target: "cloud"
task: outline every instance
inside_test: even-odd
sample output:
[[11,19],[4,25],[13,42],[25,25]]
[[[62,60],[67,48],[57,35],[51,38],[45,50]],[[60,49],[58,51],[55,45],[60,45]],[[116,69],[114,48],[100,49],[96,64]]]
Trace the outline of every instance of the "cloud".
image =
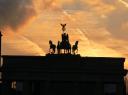
[[38,55],[42,56],[40,55],[45,55],[45,52],[41,49],[43,48],[41,48],[35,43],[29,39],[17,33],[15,33],[10,31],[5,33],[4,34],[3,38],[4,42],[2,42],[2,55],[36,55],[40,56]]
[[85,3],[85,7],[86,5],[89,9],[90,10],[98,14],[98,15],[102,15],[105,14],[106,15],[110,13],[114,10],[115,10],[115,6],[113,5],[114,1],[114,0],[109,1],[111,0],[80,0]]
[[0,0],[0,27],[2,28],[7,27],[11,27],[9,28],[15,29],[22,24],[24,24],[29,19],[36,14],[35,10],[34,9],[32,0],[12,0],[14,1],[10,0]]
[[[0,14],[0,25],[2,28],[8,26],[12,28],[12,29],[16,29],[22,26],[22,24],[26,23],[27,22],[34,17],[37,16],[35,20],[25,29],[20,29],[20,31],[24,31],[24,35],[39,45],[43,48],[46,47],[45,52],[48,47],[48,39],[53,38],[49,34],[54,32],[55,31],[59,31],[52,35],[57,39],[54,39],[55,43],[58,40],[60,31],[58,24],[61,22],[67,23],[68,24],[67,29],[72,32],[76,31],[75,29],[82,31],[85,36],[80,39],[82,42],[81,47],[83,50],[89,53],[87,50],[82,47],[82,45],[85,46],[91,42],[95,45],[93,49],[89,49],[90,46],[88,45],[88,50],[92,53],[98,54],[99,49],[96,50],[96,46],[102,50],[102,48],[108,50],[108,52],[112,50],[116,51],[123,54],[127,56],[126,52],[127,50],[126,44],[128,44],[124,39],[125,37],[127,40],[127,25],[128,27],[127,20],[127,9],[123,4],[118,2],[115,0],[12,0],[14,1],[6,0],[0,0],[0,12],[3,14]],[[40,40],[43,38],[44,43],[40,43]],[[78,37],[75,36],[74,41],[76,37],[77,38],[81,37],[80,33]],[[78,30],[77,32],[76,34],[78,34]],[[84,41],[81,40],[85,39]]]
[[127,17],[128,13],[128,9],[126,7],[118,6],[116,10],[115,10],[110,14],[108,16],[105,22],[106,29],[110,32],[111,32],[113,36],[117,37],[118,39],[122,39],[127,40],[128,38],[127,39],[128,31],[127,33],[128,25],[127,27],[128,19],[128,15]]
[[28,22],[34,17],[36,16],[45,9],[46,9],[52,6],[54,0],[12,0],[14,1],[10,0],[0,0],[0,28],[4,29],[2,28],[6,29],[6,27],[8,27],[14,30],[18,29],[20,27]]

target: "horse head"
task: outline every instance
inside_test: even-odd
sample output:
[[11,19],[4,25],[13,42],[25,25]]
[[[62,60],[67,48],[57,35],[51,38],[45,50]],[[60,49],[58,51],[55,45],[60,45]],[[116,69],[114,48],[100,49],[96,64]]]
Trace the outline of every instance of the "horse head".
[[78,45],[79,41],[77,41],[76,40],[75,45]]
[[52,42],[53,41],[49,40],[49,44],[52,44]]

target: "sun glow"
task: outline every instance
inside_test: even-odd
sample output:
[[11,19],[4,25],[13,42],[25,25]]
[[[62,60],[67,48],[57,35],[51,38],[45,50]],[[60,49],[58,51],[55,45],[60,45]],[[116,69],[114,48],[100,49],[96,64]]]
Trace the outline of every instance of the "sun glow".
[[[38,55],[42,56],[46,54],[45,53],[42,48],[41,48],[35,43],[29,39],[24,36],[19,34],[20,33],[15,33],[10,30],[12,29],[7,28],[9,29],[5,30],[9,32],[4,32],[2,33],[3,35],[4,44],[2,46],[2,55],[11,55],[9,54],[14,55]],[[8,49],[8,50],[4,48],[8,48],[5,46],[11,46],[10,48],[12,49]],[[14,50],[16,51],[13,51]],[[20,52],[17,52],[18,51]]]

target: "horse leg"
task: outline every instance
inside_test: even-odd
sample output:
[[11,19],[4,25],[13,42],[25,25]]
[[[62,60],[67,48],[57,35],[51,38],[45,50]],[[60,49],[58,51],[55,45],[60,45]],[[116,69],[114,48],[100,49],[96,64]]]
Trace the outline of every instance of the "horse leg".
[[55,48],[53,48],[53,55],[55,52]]
[[52,53],[54,54],[55,52],[54,48]]
[[73,54],[75,55],[75,50],[73,50]]
[[66,53],[68,53],[68,49],[66,49]]
[[70,53],[70,49],[68,49],[68,55]]
[[64,49],[64,55],[66,53],[66,49]]
[[59,49],[57,49],[58,54],[60,54]]
[[49,53],[51,54],[51,49],[49,49]]
[[76,53],[78,53],[78,47],[76,50]]
[[72,48],[72,54],[74,54],[74,48]]
[[65,48],[65,53],[66,55],[67,51]]
[[68,51],[69,49],[69,54],[71,54],[71,47],[69,47],[69,48]]
[[60,51],[61,54],[63,52],[61,48]]
[[59,55],[61,52],[61,50],[59,48],[58,51]]
[[70,49],[68,47],[68,55],[70,53]]
[[61,54],[61,49],[59,49],[59,54]]
[[66,49],[66,53],[68,53],[68,49]]
[[56,47],[54,50],[54,53],[56,53]]

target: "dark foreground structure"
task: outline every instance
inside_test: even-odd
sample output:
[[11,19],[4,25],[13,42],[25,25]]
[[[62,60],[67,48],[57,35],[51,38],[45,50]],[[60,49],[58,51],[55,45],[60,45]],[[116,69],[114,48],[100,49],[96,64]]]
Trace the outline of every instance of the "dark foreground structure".
[[49,54],[51,55],[41,56],[3,56],[2,76],[2,80],[3,82],[1,88],[1,93],[0,95],[126,95],[124,80],[124,74],[125,76],[124,69],[124,63],[125,59],[123,58],[113,58],[93,57],[81,57],[80,55],[64,54]]

